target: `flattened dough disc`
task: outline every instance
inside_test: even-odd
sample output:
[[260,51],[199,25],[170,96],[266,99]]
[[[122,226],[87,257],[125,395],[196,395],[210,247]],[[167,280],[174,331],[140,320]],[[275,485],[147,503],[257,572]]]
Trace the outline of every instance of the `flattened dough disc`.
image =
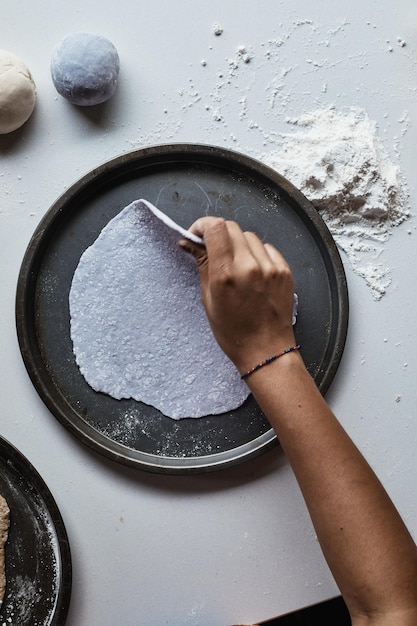
[[214,415],[231,411],[241,405],[250,393],[233,364],[219,347],[211,331],[201,300],[201,291],[195,258],[178,248],[179,228],[141,200],[133,202],[107,224],[97,239],[83,254],[75,272],[70,291],[71,336],[78,365],[87,382],[97,391],[106,393],[117,399],[132,398],[157,408],[166,416],[176,419]]

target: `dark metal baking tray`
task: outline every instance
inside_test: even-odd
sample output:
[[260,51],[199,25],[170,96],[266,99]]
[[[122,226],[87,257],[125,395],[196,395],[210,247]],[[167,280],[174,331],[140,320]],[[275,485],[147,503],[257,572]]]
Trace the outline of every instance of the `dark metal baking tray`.
[[117,400],[92,390],[81,375],[75,362],[69,331],[68,296],[73,274],[84,250],[94,242],[103,227],[130,202],[139,198],[146,198],[186,228],[198,217],[207,213],[237,220],[244,230],[251,230],[281,250],[291,265],[300,302],[295,338],[303,345],[303,358],[322,393],[326,392],[335,374],[343,352],[348,324],[348,296],[346,280],[341,259],[331,234],[313,206],[294,186],[273,170],[245,155],[217,147],[191,144],[171,144],[151,147],[123,155],[94,169],[64,193],[47,212],[32,237],[23,260],[18,281],[16,303],[17,330],[22,355],[32,382],[50,411],[82,442],[116,461],[151,471],[168,473],[201,472],[234,464],[260,453],[276,443],[276,437],[252,396],[237,410],[217,416],[173,421],[152,407],[132,400]]
[[40,475],[26,458],[6,440],[0,437],[0,493],[7,501],[10,511],[10,528],[5,550],[6,592],[0,612],[0,624],[20,626],[64,626],[70,601],[72,575],[70,550],[66,530],[55,500]]

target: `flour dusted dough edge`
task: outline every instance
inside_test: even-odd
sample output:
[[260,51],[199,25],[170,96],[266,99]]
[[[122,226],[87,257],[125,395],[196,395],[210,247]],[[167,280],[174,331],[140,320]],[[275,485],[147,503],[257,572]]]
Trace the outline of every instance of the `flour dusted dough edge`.
[[0,608],[4,598],[6,585],[5,568],[5,546],[8,536],[9,527],[10,523],[9,518],[10,510],[4,497],[0,495]]

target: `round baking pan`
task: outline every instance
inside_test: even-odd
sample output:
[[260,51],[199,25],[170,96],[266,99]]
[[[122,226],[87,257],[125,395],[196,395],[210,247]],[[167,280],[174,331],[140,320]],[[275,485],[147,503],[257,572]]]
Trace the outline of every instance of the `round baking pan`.
[[6,499],[10,512],[10,529],[5,551],[6,592],[0,612],[0,624],[15,624],[19,626],[63,626],[66,620],[70,600],[72,575],[70,550],[67,535],[63,521],[53,496],[39,474],[27,459],[13,446],[0,436],[0,494]]
[[82,442],[116,461],[147,470],[166,473],[202,472],[234,464],[260,453],[276,443],[276,436],[252,397],[236,410],[216,416],[174,421],[150,406],[131,400],[116,400],[89,387],[76,365],[71,343],[68,297],[74,271],[84,250],[93,243],[105,225],[128,204],[139,197],[149,200],[186,229],[201,215],[217,215],[238,221],[244,230],[250,230],[282,251],[292,269],[299,301],[296,338],[303,346],[302,357],[323,395],[332,381],[342,356],[348,325],[348,297],[345,273],[336,245],[325,224],[311,203],[291,184],[274,170],[247,156],[217,147],[191,144],[172,144],[151,147],[123,155],[94,169],[64,193],[47,212],[32,237],[23,260],[17,285],[16,318],[20,349],[31,380],[50,412]]

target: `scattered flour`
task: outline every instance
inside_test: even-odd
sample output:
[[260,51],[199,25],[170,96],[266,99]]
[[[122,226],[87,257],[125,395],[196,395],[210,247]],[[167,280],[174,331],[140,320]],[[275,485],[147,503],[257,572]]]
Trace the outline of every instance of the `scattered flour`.
[[404,221],[410,215],[405,206],[405,187],[401,184],[399,168],[392,163],[378,135],[376,123],[370,119],[364,110],[354,107],[338,112],[334,106],[314,111],[286,121],[298,130],[288,133],[283,133],[274,150],[261,156],[262,160],[287,178],[317,207],[338,245],[346,254],[355,272],[364,278],[376,300],[382,297],[391,281],[389,269],[377,262],[383,243],[387,241],[394,227]]
[[[164,121],[155,121],[151,131],[143,129],[139,137],[128,139],[131,148],[185,136],[188,116],[197,115],[199,124],[204,131],[204,143],[222,144],[262,160],[285,176],[309,198],[321,213],[338,245],[346,254],[353,271],[364,279],[377,301],[383,296],[391,282],[391,272],[382,262],[384,247],[394,227],[408,218],[408,191],[397,166],[391,161],[379,137],[376,125],[363,109],[351,106],[363,101],[354,94],[360,93],[365,74],[374,98],[381,102],[387,102],[385,83],[375,80],[375,62],[387,49],[387,43],[399,63],[407,63],[408,70],[414,71],[415,65],[408,52],[409,46],[401,36],[387,40],[370,21],[365,23],[367,48],[355,48],[346,54],[346,46],[354,26],[345,19],[339,19],[326,26],[309,19],[277,22],[269,38],[257,43],[246,41],[229,43],[221,37],[223,25],[211,24],[215,36],[201,52],[198,68],[180,90],[164,94]],[[399,111],[396,123],[401,124],[401,132],[394,137],[393,154],[400,162],[402,147],[400,142],[411,126],[408,111]],[[348,102],[345,93],[336,91],[337,77],[346,74],[353,76],[359,66],[362,78],[351,85]],[[397,83],[389,103],[400,107],[408,88]],[[392,128],[390,106],[385,105],[386,132]],[[305,57],[295,61],[294,50],[306,50]],[[221,49],[225,55],[220,62],[213,54]],[[293,127],[290,133],[286,132],[285,121]],[[316,110],[311,111],[311,102],[315,103]],[[299,106],[308,101],[308,108]],[[298,116],[287,120],[288,115]]]

